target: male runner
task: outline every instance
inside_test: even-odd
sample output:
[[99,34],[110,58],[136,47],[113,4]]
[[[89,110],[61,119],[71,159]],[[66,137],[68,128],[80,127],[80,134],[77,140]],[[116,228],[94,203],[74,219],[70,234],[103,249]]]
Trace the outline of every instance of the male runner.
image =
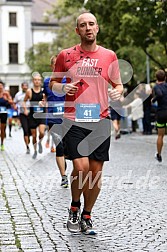
[[25,152],[28,154],[30,153],[29,142],[30,142],[29,137],[30,133],[29,130],[28,119],[28,115],[26,115],[24,114],[23,103],[27,89],[28,89],[28,84],[27,82],[23,82],[21,85],[21,90],[18,92],[16,94],[14,98],[14,102],[16,103],[18,111],[21,124],[23,131],[24,136],[24,140],[26,147],[27,151]]
[[[59,126],[59,133],[62,132],[62,119],[64,111],[64,104],[65,96],[57,96],[53,93],[49,87],[50,78],[46,78],[44,81],[44,87],[43,92],[45,95],[48,104],[47,105],[47,109],[48,115],[47,120],[47,124],[49,128],[49,135],[50,133],[56,146],[56,162],[60,171],[61,177],[62,177],[61,184],[62,187],[67,188],[68,186],[68,179],[65,171],[66,169],[66,164],[64,156],[64,149],[63,144],[61,140],[61,135],[58,135],[56,130],[54,126],[55,125],[56,125],[58,129]],[[53,70],[55,65],[57,56],[53,56],[50,61],[51,65],[51,69]]]
[[[66,94],[65,102],[64,125],[65,142],[68,154],[73,163],[73,170],[71,176],[71,205],[69,211],[69,217],[67,223],[67,227],[70,232],[76,232],[80,231],[86,234],[95,234],[92,224],[91,215],[92,210],[100,191],[100,185],[102,170],[104,162],[109,160],[110,134],[110,120],[107,119],[108,115],[108,94],[112,100],[119,100],[123,91],[123,87],[120,78],[119,69],[116,54],[112,51],[100,46],[96,44],[96,37],[99,30],[96,18],[93,14],[87,12],[78,16],[77,21],[76,33],[80,36],[81,43],[72,47],[61,51],[57,58],[54,73],[50,83],[50,88],[55,91],[61,94]],[[60,80],[65,74],[69,83],[62,85]],[[80,214],[81,203],[80,199],[83,192],[84,202],[82,213]],[[113,88],[108,92],[109,83]]]
[[152,102],[153,102],[157,101],[158,105],[157,110],[157,119],[156,126],[158,130],[157,145],[157,152],[155,156],[155,158],[159,161],[157,162],[162,162],[162,158],[161,154],[163,146],[163,139],[165,134],[165,130],[167,125],[167,90],[166,75],[165,71],[161,70],[158,70],[156,73],[156,80],[157,78],[156,84],[153,89],[153,92],[154,96],[152,100]]

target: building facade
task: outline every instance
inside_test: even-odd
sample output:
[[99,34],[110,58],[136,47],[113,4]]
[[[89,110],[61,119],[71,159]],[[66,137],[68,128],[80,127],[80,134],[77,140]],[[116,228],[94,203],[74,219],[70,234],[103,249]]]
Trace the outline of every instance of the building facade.
[[31,47],[35,44],[42,42],[51,42],[55,36],[55,28],[57,29],[59,25],[55,22],[44,22],[44,17],[46,14],[48,9],[52,7],[51,4],[55,1],[47,0],[48,1],[40,0],[0,0],[0,79],[5,82],[6,86],[10,89],[12,96],[19,90],[20,86],[23,81],[30,81],[31,77],[31,72],[25,61],[25,52]]

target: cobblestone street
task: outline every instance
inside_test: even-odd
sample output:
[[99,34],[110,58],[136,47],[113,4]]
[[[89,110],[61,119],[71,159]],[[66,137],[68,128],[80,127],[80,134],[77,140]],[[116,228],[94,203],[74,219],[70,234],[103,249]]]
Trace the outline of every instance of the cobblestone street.
[[[55,163],[55,153],[51,153],[50,150],[45,148],[46,139],[43,140],[43,146],[44,152],[38,155],[35,161],[32,158],[33,149],[31,144],[31,154],[27,156],[24,145],[21,128],[15,132],[13,128],[12,138],[7,137],[5,140],[5,151],[0,153],[0,252],[16,252],[20,251],[29,252],[66,252],[70,251],[75,252],[81,251],[86,252],[92,251],[127,252],[167,252],[167,143],[165,138],[164,148],[162,154],[163,162],[160,164],[153,158],[156,151],[156,135],[144,136],[135,133],[122,136],[120,140],[116,140],[112,139],[110,151],[110,161],[105,163],[103,175],[103,183],[101,192],[92,212],[92,217],[94,224],[97,228],[98,232],[98,236],[71,235],[66,229],[66,223],[70,201],[70,189],[61,188],[60,184],[61,178],[57,167]],[[72,161],[67,161],[67,172],[69,177],[72,167]]]

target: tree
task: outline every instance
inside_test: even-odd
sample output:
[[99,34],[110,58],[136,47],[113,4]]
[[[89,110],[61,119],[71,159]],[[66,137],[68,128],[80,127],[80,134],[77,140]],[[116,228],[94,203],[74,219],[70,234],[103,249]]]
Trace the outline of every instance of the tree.
[[37,67],[39,72],[47,71],[48,67],[48,63],[47,60],[51,57],[53,53],[56,54],[63,49],[71,46],[79,42],[78,38],[74,32],[76,16],[84,10],[89,10],[96,15],[100,29],[98,36],[98,43],[117,52],[118,58],[126,60],[131,63],[134,71],[134,83],[142,81],[146,81],[146,55],[148,55],[150,60],[151,74],[151,78],[154,79],[154,73],[159,68],[165,69],[167,66],[167,42],[166,38],[167,22],[167,0],[100,0],[63,0],[65,1],[58,0],[49,13],[48,17],[52,16],[52,15],[58,19],[60,28],[52,45],[41,43],[30,49],[26,58],[28,64],[33,71]]
[[49,72],[51,71],[50,64],[50,60],[51,56],[57,54],[58,50],[55,44],[45,43],[38,43],[29,49],[26,53],[25,58],[28,65],[32,71],[32,73],[34,72],[38,72],[41,74],[45,72]]
[[54,7],[49,13],[49,16],[52,15],[58,20],[59,26],[59,30],[57,31],[56,38],[54,41],[54,44],[56,44],[58,48],[59,51],[65,48],[67,48],[76,44],[79,43],[79,37],[77,37],[74,31],[76,24],[76,19],[78,15],[78,13],[82,11],[83,9],[82,5],[78,10],[78,5],[69,5],[65,2],[67,1],[58,0],[55,5],[55,9]]
[[[131,43],[136,46],[141,48],[150,58],[159,67],[164,69],[166,67],[167,61],[161,61],[163,54],[167,56],[167,42],[165,38],[166,34],[167,26],[166,20],[167,16],[166,2],[153,0],[141,1],[137,0],[136,2],[129,1],[128,8],[128,12],[125,5],[122,10],[127,12],[122,13],[120,31],[118,37],[118,41],[124,39],[126,44]],[[160,61],[156,56],[151,49],[154,45],[158,45],[163,49],[161,53],[161,57]],[[122,0],[123,4],[127,1]]]
[[[119,53],[122,47],[128,51],[132,48],[138,48],[138,50],[142,50],[146,55],[148,55],[153,64],[151,65],[155,71],[158,68],[166,69],[167,65],[167,42],[166,38],[167,22],[167,0],[100,0],[102,1],[94,0],[86,0],[88,1],[80,0],[66,0],[66,6],[76,5],[78,8],[82,6],[89,10],[96,15],[99,24],[101,28],[98,38],[99,43],[109,48],[114,50]],[[133,50],[129,57],[131,62],[133,62]],[[143,64],[145,60],[143,57],[141,64]],[[125,52],[125,56],[127,56],[126,50],[121,50]]]
[[57,18],[59,23],[59,30],[56,32],[54,41],[51,43],[39,43],[30,48],[26,53],[25,57],[26,61],[26,62],[32,71],[32,73],[35,72],[39,72],[40,74],[51,71],[49,63],[49,61],[52,55],[55,55],[59,53],[59,51],[63,49],[73,45],[79,42],[79,40],[76,35],[71,28],[76,26],[75,25],[75,21],[78,13],[76,8],[70,7],[66,8],[62,1],[57,1],[56,5],[52,5],[55,7],[51,10],[53,11],[48,11],[48,15],[45,16],[47,17],[45,21],[47,22],[49,21],[49,17],[53,16]]

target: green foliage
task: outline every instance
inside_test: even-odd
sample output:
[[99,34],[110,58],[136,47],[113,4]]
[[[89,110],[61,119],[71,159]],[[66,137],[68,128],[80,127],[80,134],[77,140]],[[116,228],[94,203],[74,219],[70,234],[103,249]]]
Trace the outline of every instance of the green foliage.
[[[138,82],[140,83],[142,82],[146,82],[146,78],[145,74],[146,70],[146,58],[145,54],[142,49],[134,46],[128,46],[130,47],[124,46],[117,50],[117,54],[119,59],[123,59],[130,63],[131,64],[133,68],[134,80],[137,80],[133,83],[131,84],[135,85],[137,81]],[[130,56],[133,55],[133,57]]]
[[65,48],[71,47],[72,46],[76,44],[80,41],[78,36],[76,35],[75,30],[76,22],[76,18],[78,13],[74,12],[72,15],[67,18],[68,20],[61,22],[60,23],[60,28],[57,33],[56,38],[54,42],[55,45],[57,45],[59,51]]
[[78,4],[79,2],[75,5],[69,2],[58,0],[55,7],[51,13],[56,18],[59,20],[59,24],[60,28],[57,33],[56,36],[56,38],[54,42],[57,46],[59,51],[65,48],[67,48],[76,44],[80,41],[78,35],[77,37],[75,31],[76,23],[76,19],[80,12],[81,12],[85,9],[81,6],[83,5]]
[[82,11],[86,9],[91,11],[97,18],[100,29],[98,36],[98,43],[117,52],[118,57],[127,60],[131,63],[134,70],[134,77],[136,82],[142,81],[146,79],[146,55],[149,55],[151,71],[151,78],[154,78],[155,71],[159,68],[165,69],[167,66],[167,42],[166,38],[167,24],[167,0],[86,0],[58,0],[49,14],[52,15],[58,19],[60,28],[55,37],[54,43],[50,45],[43,44],[37,45],[28,52],[27,61],[31,69],[41,72],[48,70],[48,59],[52,56],[53,52],[56,54],[63,49],[71,46],[79,42],[79,37],[75,34],[76,18]]
[[48,43],[39,43],[35,45],[26,52],[25,58],[28,65],[32,71],[33,72],[38,72],[41,74],[44,72],[49,72],[51,71],[50,64],[50,60],[51,56],[57,54],[58,49],[57,49],[55,45],[52,45]]
[[[117,52],[118,56],[126,60],[127,59],[132,65],[134,70],[136,81],[145,80],[145,68],[146,54],[150,57],[151,75],[153,79],[155,70],[159,68],[165,69],[167,66],[167,42],[166,38],[167,24],[167,0],[100,0],[102,1],[94,0],[88,0],[86,3],[85,8],[89,9],[97,17],[100,28],[100,32],[98,37],[98,41],[100,44]],[[65,0],[69,4],[78,4],[82,5],[84,1],[72,0]]]
[[[154,64],[161,68],[166,68],[167,64],[167,42],[166,38],[167,22],[167,1],[145,0],[117,0],[111,1],[103,0],[104,3],[102,16],[100,13],[99,4],[96,6],[95,1],[88,1],[87,6],[94,14],[99,16],[100,20],[104,27],[106,27],[104,33],[108,32],[103,36],[111,38],[107,40],[103,40],[102,41],[100,37],[100,42],[104,42],[107,47],[112,48],[117,51],[120,47],[125,46],[128,48],[130,46],[136,46],[142,49],[145,53],[149,55]],[[163,48],[161,52],[159,51],[160,58],[155,57],[155,53],[154,53],[157,48],[157,44],[162,48]],[[105,20],[106,15],[110,20],[110,24],[109,26]],[[162,61],[159,61],[161,57]]]

